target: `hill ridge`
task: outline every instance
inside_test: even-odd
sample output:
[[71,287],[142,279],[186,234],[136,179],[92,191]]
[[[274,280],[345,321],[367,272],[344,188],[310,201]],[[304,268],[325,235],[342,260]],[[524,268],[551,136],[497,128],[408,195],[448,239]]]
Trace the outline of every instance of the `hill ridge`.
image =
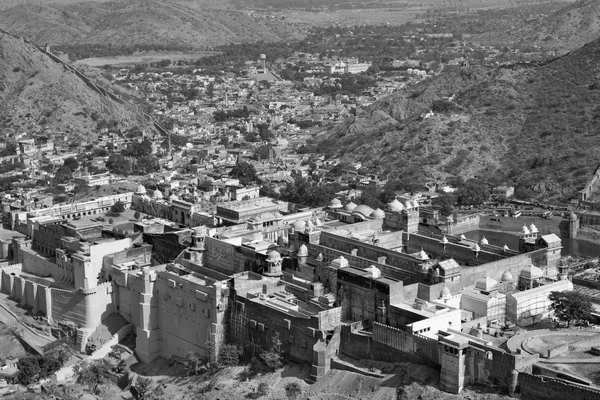
[[124,126],[138,125],[142,127],[154,125],[154,119],[138,107],[91,78],[78,69],[30,39],[4,29],[0,29],[0,122],[0,127],[6,129],[7,133],[20,133],[20,131],[62,130],[75,134],[79,129],[83,132],[94,132],[97,118],[122,122]]
[[[496,68],[464,67],[458,72],[447,73],[410,89],[378,101],[332,129],[321,139],[321,145],[329,156],[338,156],[343,160],[358,161],[390,177],[416,181],[445,180],[452,176],[467,178],[478,176],[492,177],[496,181],[535,191],[538,196],[567,200],[583,187],[600,161],[600,143],[595,132],[600,129],[600,73],[600,40],[596,40],[573,51],[538,65],[527,64]],[[443,101],[440,93],[448,89],[457,94],[454,102]],[[434,117],[424,119],[421,115],[432,108]]]

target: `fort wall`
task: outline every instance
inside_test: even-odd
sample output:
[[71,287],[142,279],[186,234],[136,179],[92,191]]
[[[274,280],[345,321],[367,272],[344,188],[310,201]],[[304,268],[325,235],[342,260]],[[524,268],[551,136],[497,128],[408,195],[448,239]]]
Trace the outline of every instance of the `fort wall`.
[[557,379],[550,378],[534,375],[527,373],[520,373],[518,381],[521,391],[521,398],[524,400],[544,400],[567,399],[590,400],[597,400],[600,396],[600,391],[578,385],[571,384]]

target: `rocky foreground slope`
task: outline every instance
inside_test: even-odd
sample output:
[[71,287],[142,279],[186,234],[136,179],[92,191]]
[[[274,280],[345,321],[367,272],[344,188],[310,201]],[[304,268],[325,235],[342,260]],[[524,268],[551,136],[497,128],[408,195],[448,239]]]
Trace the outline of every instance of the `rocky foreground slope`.
[[0,130],[5,137],[14,134],[40,131],[44,130],[54,133],[63,133],[83,136],[95,130],[98,121],[103,119],[107,121],[117,121],[121,127],[148,126],[149,122],[134,109],[115,100],[99,91],[93,84],[55,60],[33,45],[8,34],[0,32]]
[[[321,148],[344,159],[360,161],[394,177],[427,180],[445,179],[457,175],[466,178],[477,176],[494,177],[501,181],[535,190],[540,197],[569,198],[584,185],[600,162],[600,64],[600,40],[596,40],[569,54],[543,65],[518,65],[500,68],[466,67],[444,73],[411,89],[391,96],[357,112],[356,116],[329,131],[321,141]],[[452,102],[442,100],[442,95],[451,93],[458,95]],[[424,119],[423,114],[432,109],[435,115]]]

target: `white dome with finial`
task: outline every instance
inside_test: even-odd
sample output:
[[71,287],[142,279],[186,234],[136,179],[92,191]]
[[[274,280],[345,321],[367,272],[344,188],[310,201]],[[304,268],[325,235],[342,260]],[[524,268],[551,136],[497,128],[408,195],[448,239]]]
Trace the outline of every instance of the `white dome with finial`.
[[418,255],[418,258],[422,260],[427,260],[430,258],[422,248],[421,249]]
[[301,220],[298,220],[292,223],[292,225],[293,229],[297,231],[301,231],[305,229],[306,225],[306,223],[305,222]]
[[506,243],[503,247],[504,252],[505,251],[508,251],[509,249],[509,248]]
[[338,209],[343,207],[342,203],[341,202],[338,198],[334,198],[333,201],[332,199],[329,205],[329,208],[334,209]]
[[446,236],[444,235],[441,241],[441,243],[445,245],[446,243],[447,245],[449,241],[448,240]]
[[443,300],[447,300],[451,298],[451,293],[448,287],[444,284],[440,292],[439,299]]
[[533,222],[532,222],[529,228],[530,232],[533,233],[538,233],[538,229],[537,228],[534,224]]
[[345,205],[344,210],[347,212],[351,212],[358,206],[355,203],[351,202]]
[[163,199],[163,195],[161,191],[157,189],[153,192],[152,197],[154,199]]
[[481,242],[480,240],[481,245],[488,245],[489,243],[487,239],[486,240],[485,235],[481,240]]
[[481,249],[478,243],[476,243],[472,246],[472,250],[476,252],[479,252]]
[[385,217],[385,212],[378,208],[372,212],[370,216],[371,217],[376,219],[380,219]]
[[307,257],[308,255],[308,250],[306,245],[304,244],[302,244],[299,249],[297,255],[299,257]]
[[477,280],[476,285],[476,287],[475,285],[476,290],[482,291],[489,292],[497,288],[497,281],[491,278],[487,277]]
[[508,270],[504,272],[501,277],[501,282],[513,282],[514,280],[513,276]]
[[403,204],[399,201],[396,199],[395,199],[391,202],[387,204],[388,208],[390,211],[399,212],[403,210],[404,208]]
[[522,233],[527,235],[530,234],[530,230],[528,229],[526,225],[524,225],[522,229]]
[[136,191],[137,194],[146,194],[147,192],[145,187],[143,187],[145,186],[141,184],[137,186]]
[[462,241],[463,241],[467,240],[466,236],[463,234],[461,234],[460,239]]

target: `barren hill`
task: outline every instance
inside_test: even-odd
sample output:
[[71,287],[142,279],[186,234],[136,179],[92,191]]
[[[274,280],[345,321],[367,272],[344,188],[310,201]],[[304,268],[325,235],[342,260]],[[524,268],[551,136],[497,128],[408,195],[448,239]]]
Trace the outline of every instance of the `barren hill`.
[[513,27],[505,32],[494,31],[481,35],[482,40],[500,42],[516,42],[527,46],[534,45],[550,50],[555,50],[560,55],[578,48],[591,41],[600,38],[600,2],[596,0],[579,0],[546,16],[540,16]]
[[264,41],[275,41],[295,39],[302,37],[302,30],[281,20],[272,19],[234,10],[218,10],[195,7],[192,2],[189,8],[184,1],[142,0],[118,0],[102,2],[84,2],[68,4],[56,4],[20,5],[0,11],[0,27],[27,37],[39,43],[49,43],[53,45],[89,44],[138,45],[173,45],[195,49],[229,43]]
[[[576,51],[545,65],[533,66],[520,65],[501,69],[463,68],[458,72],[444,74],[410,91],[393,95],[372,105],[330,131],[320,144],[324,150],[350,160],[359,160],[393,176],[417,179],[442,179],[457,175],[467,178],[475,176],[494,177],[501,181],[532,189],[542,196],[568,198],[584,185],[600,162],[600,141],[597,133],[600,127],[600,41],[596,40]],[[441,101],[442,93],[454,92],[458,95],[453,102]],[[421,114],[431,109],[435,112],[433,117],[422,119]]]
[[46,54],[33,45],[7,34],[0,32],[0,129],[4,135],[42,130],[46,128],[53,132],[62,132],[83,135],[95,128],[98,120],[117,121],[124,127],[136,125],[143,127],[149,124],[137,111],[103,94],[102,89],[67,67],[53,60]]

